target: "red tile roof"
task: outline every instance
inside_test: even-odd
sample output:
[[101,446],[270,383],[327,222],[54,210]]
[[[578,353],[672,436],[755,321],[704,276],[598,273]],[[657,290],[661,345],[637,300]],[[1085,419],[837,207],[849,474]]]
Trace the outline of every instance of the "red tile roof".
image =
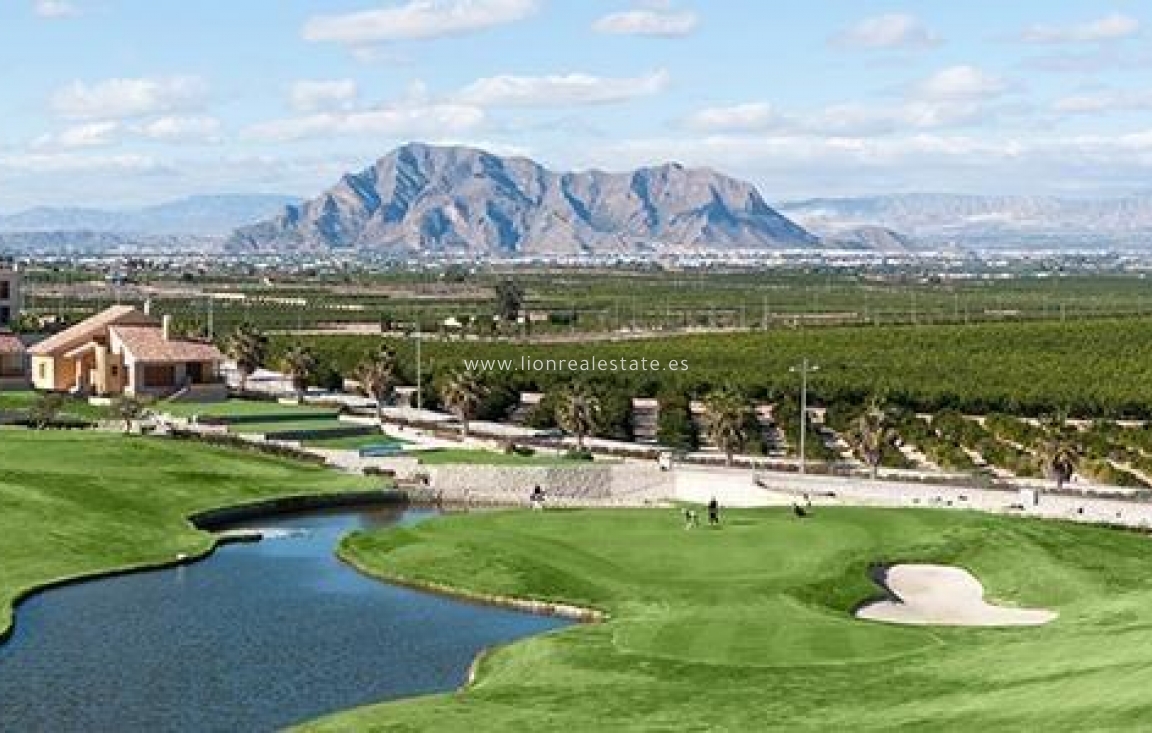
[[0,334],[0,355],[7,355],[22,354],[26,351],[23,343],[15,335],[9,334]]
[[125,348],[137,361],[157,363],[194,362],[212,362],[224,360],[222,353],[212,344],[183,340],[165,340],[162,329],[155,326],[115,325],[109,330],[121,340]]
[[130,305],[118,305],[109,308],[32,346],[27,352],[35,356],[57,356],[97,336],[103,335],[103,331],[111,325],[122,322],[139,323],[150,323],[156,321]]

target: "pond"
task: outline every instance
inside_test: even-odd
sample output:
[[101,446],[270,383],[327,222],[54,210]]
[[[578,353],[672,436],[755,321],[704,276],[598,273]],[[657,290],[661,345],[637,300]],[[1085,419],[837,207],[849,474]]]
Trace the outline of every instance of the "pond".
[[333,553],[339,538],[354,529],[386,527],[421,520],[428,512],[377,508],[314,512],[249,522],[237,526],[285,530],[258,543],[223,546],[203,561],[186,566],[98,580],[51,590],[26,600],[17,610],[15,635],[0,646],[0,731],[254,731],[271,730],[359,705],[457,688],[464,683],[471,660],[484,648],[567,625],[567,621],[476,605],[405,589],[369,579],[340,562]]

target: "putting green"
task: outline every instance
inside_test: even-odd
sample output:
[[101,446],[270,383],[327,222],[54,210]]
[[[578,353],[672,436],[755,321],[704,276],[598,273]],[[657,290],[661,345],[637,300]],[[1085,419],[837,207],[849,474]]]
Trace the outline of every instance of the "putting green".
[[[440,518],[415,527],[352,535],[342,544],[341,555],[368,572],[415,582],[439,583],[478,592],[595,606],[609,613],[609,619],[513,644],[484,658],[477,683],[463,692],[352,710],[311,724],[312,730],[557,730],[812,730],[1019,731],[1144,730],[1152,712],[1152,540],[1136,533],[959,512],[841,508],[818,511],[813,520],[797,521],[787,509],[731,512],[723,529],[684,530],[675,511],[505,512]],[[872,562],[926,562],[966,567],[983,582],[989,599],[1002,604],[1052,608],[1060,617],[1044,627],[989,629],[896,626],[853,619],[855,605],[880,593],[866,573]]]

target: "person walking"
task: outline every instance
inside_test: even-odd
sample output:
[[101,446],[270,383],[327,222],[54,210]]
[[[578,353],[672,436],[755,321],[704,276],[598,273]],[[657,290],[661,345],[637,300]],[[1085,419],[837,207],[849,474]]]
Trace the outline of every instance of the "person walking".
[[710,526],[719,526],[720,522],[719,511],[719,505],[715,497],[713,497],[708,505],[709,522]]

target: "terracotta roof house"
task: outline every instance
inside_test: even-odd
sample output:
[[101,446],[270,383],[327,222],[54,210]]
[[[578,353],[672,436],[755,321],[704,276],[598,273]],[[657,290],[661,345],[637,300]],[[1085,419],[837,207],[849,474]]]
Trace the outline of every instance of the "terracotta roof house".
[[38,389],[104,396],[128,395],[166,397],[179,393],[196,393],[206,399],[218,399],[227,394],[218,374],[223,355],[213,344],[175,338],[170,333],[171,322],[168,316],[159,320],[131,306],[114,306],[29,348],[33,386]]
[[27,358],[25,346],[17,336],[7,333],[0,333],[0,389],[18,389],[27,387]]

